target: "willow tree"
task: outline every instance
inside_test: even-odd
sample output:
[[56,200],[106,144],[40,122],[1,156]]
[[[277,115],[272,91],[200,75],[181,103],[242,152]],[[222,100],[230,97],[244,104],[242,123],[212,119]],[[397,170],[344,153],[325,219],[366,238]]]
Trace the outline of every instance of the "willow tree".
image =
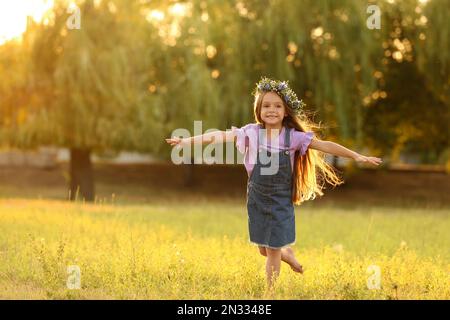
[[30,70],[32,89],[40,95],[38,102],[29,105],[27,121],[22,126],[22,134],[27,135],[22,146],[27,147],[40,144],[56,145],[70,149],[70,186],[71,200],[78,195],[89,201],[93,200],[95,195],[93,172],[90,158],[92,153],[107,150],[134,149],[138,143],[137,127],[138,107],[142,99],[141,89],[144,85],[138,75],[144,73],[139,44],[141,16],[136,2],[120,1],[97,1],[88,0],[77,2],[80,15],[80,29],[71,29],[67,19],[76,19],[77,10],[67,13],[69,1],[58,1],[44,22],[33,26],[26,36],[32,48],[31,53],[32,66]]
[[419,67],[423,72],[430,84],[430,88],[434,91],[437,97],[442,100],[445,105],[450,106],[450,21],[448,17],[450,16],[450,8],[447,0],[432,0],[423,4],[418,11],[418,16],[414,21],[420,32],[417,32],[414,40],[417,45],[417,62]]
[[[288,80],[298,94],[308,105],[307,111],[316,111],[328,128],[327,136],[357,147],[365,146],[363,119],[367,118],[367,107],[377,88],[384,50],[384,30],[369,29],[366,24],[368,4],[379,4],[383,15],[396,6],[382,1],[332,0],[270,0],[226,1],[204,0],[178,1],[132,1],[120,0],[102,1],[86,0],[77,2],[81,13],[81,30],[68,30],[66,26],[68,1],[59,0],[45,23],[32,26],[26,34],[26,41],[31,51],[30,86],[36,98],[31,99],[20,127],[9,137],[19,145],[55,144],[71,149],[71,182],[72,198],[78,186],[84,198],[92,199],[94,193],[90,154],[108,149],[144,151],[168,155],[169,146],[163,141],[175,127],[191,127],[193,120],[203,120],[205,127],[223,128],[248,122],[252,119],[251,92],[255,83],[264,75]],[[433,71],[445,80],[448,70],[448,38],[428,29],[424,35],[440,48],[422,48],[420,65],[425,67],[438,56],[442,64]],[[442,0],[431,0],[425,9],[445,26],[445,16],[434,5]],[[398,4],[401,10],[414,10],[416,0],[408,0]],[[436,88],[445,96],[446,82]]]
[[443,121],[445,124],[435,129],[441,137],[445,150],[440,158],[446,160],[446,164],[447,172],[450,172],[450,132],[448,125],[450,118],[450,21],[448,18],[450,15],[450,8],[447,0],[433,0],[424,4],[423,15],[419,19],[419,24],[422,28],[422,32],[418,33],[415,42],[418,43],[417,48],[417,63],[430,85],[427,87],[433,92],[439,103],[444,106],[445,111],[436,114],[438,120]]
[[367,4],[357,0],[333,1],[322,0],[318,1],[307,0],[299,1],[275,0],[229,1],[194,0],[178,2],[154,1],[144,4],[149,23],[143,40],[145,44],[145,55],[150,62],[150,69],[146,76],[151,95],[146,97],[147,105],[152,105],[151,111],[141,107],[141,112],[158,117],[162,122],[147,122],[147,132],[157,132],[153,137],[160,141],[158,151],[162,150],[164,140],[175,127],[191,127],[193,120],[203,120],[205,127],[224,128],[245,123],[252,119],[251,92],[255,83],[264,75],[287,79],[298,93],[308,104],[309,111],[316,111],[331,128],[327,133],[331,137],[342,139],[362,147],[364,143],[362,126],[364,115],[364,99],[376,89],[375,77],[378,59],[383,53],[380,43],[380,31],[367,29]]
[[[161,51],[153,49],[149,54],[156,63],[149,82],[154,84],[149,100],[164,120],[164,134],[168,134],[176,127],[191,125],[193,119],[203,120],[207,127],[223,128],[244,123],[252,119],[251,92],[256,82],[264,75],[287,79],[298,93],[309,105],[310,110],[316,110],[324,121],[332,127],[328,134],[363,145],[362,126],[364,98],[372,92],[376,86],[375,75],[377,56],[382,55],[382,49],[376,44],[379,31],[366,28],[367,4],[357,0],[333,1],[319,1],[305,0],[299,1],[277,0],[227,1],[193,0],[188,2],[184,1],[178,4],[187,7],[182,18],[175,18],[169,13],[175,2],[155,1],[148,3],[148,12],[159,12],[153,22],[159,33],[148,33],[148,43],[155,42],[158,37],[163,39]],[[172,35],[168,32],[175,23],[177,31]]]
[[[448,90],[448,46],[446,8],[441,0],[431,0],[426,5],[416,0],[398,2],[345,0],[341,1],[322,0],[318,1],[306,0],[298,1],[276,0],[222,1],[193,0],[179,3],[190,4],[190,14],[181,21],[177,41],[168,41],[165,59],[158,73],[165,81],[161,88],[170,88],[159,96],[161,114],[167,115],[167,129],[173,129],[175,124],[188,125],[194,119],[202,119],[211,126],[221,128],[244,123],[252,119],[251,90],[262,75],[288,79],[296,91],[308,104],[307,112],[320,114],[319,120],[327,124],[327,136],[344,142],[357,148],[367,147],[365,123],[371,114],[368,106],[385,94],[380,87],[383,82],[383,70],[386,66],[386,45],[394,47],[399,43],[389,34],[396,21],[397,11],[408,20],[418,38],[408,40],[419,49],[421,33],[417,31],[423,20],[416,11],[421,10],[435,15],[440,23],[432,26],[424,31],[426,38],[436,39],[437,46],[426,45],[418,55],[424,61],[416,60],[421,65],[433,65],[432,70],[427,76],[442,80],[435,88],[443,97]],[[366,11],[371,4],[378,5],[381,10],[381,29],[368,29],[367,21],[373,13]],[[167,12],[174,3],[155,1],[152,8]],[[159,26],[172,23],[164,18],[159,21]],[[403,109],[398,108],[389,112],[403,113]],[[167,39],[167,35],[163,32],[160,37]]]
[[27,74],[26,70],[29,65],[28,55],[26,49],[19,43],[14,41],[10,41],[0,46],[0,128],[0,147],[11,147],[15,145],[10,141],[16,136],[18,127],[25,121],[26,107],[30,101],[30,94],[27,79]]
[[[426,2],[414,0],[407,0],[397,3],[381,2],[381,8],[383,13],[382,36],[379,45],[384,51],[379,59],[382,67],[377,72],[378,90],[368,97],[366,112],[365,127],[367,134],[366,143],[385,154],[389,154],[394,161],[399,159],[400,155],[410,154],[420,159],[420,162],[434,163],[445,162],[445,156],[448,160],[448,125],[450,112],[448,102],[448,60],[445,56],[448,52],[448,40],[444,37],[448,30],[448,22],[440,19],[435,6],[439,7],[441,12],[448,12],[449,8],[439,1],[432,1]],[[437,14],[436,18],[429,16],[430,12]],[[442,32],[444,38],[439,38]],[[438,52],[435,48],[443,51]],[[426,52],[436,52],[431,54]]]
[[[236,31],[246,37],[228,37],[235,49],[236,69],[243,69],[243,77],[250,75],[251,79],[249,90],[263,73],[279,78],[288,79],[298,93],[308,104],[311,112],[316,111],[321,115],[320,119],[333,128],[327,132],[331,136],[357,143],[362,146],[362,138],[363,99],[376,85],[373,75],[375,67],[374,60],[379,51],[376,45],[377,31],[366,28],[367,4],[355,0],[335,1],[297,1],[276,0],[272,1],[250,1],[246,7],[237,8],[240,22]],[[239,87],[240,80],[234,87]]]

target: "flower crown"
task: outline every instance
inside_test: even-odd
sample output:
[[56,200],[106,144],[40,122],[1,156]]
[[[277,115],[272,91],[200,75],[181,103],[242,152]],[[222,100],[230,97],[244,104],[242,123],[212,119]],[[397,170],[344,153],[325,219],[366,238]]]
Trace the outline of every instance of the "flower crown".
[[256,88],[254,89],[252,94],[255,96],[260,92],[264,92],[273,91],[277,93],[295,113],[299,114],[302,108],[303,108],[307,105],[300,99],[300,101],[293,90],[288,87],[288,81],[279,81],[271,79],[266,77],[262,77],[262,79],[256,84]]

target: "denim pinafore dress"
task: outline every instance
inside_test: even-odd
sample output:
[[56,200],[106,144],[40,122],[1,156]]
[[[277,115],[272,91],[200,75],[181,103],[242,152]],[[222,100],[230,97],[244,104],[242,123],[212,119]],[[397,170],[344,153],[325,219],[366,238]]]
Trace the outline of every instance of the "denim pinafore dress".
[[256,245],[275,249],[279,249],[295,243],[295,222],[294,207],[292,201],[292,173],[289,148],[290,144],[290,132],[289,128],[285,127],[285,149],[280,148],[280,152],[272,152],[279,158],[278,169],[275,174],[261,174],[261,168],[270,167],[270,161],[266,164],[261,163],[261,156],[264,151],[268,155],[264,159],[271,159],[271,152],[260,147],[262,125],[258,124],[257,157],[255,165],[248,180],[247,187],[247,203],[248,217],[249,241]]

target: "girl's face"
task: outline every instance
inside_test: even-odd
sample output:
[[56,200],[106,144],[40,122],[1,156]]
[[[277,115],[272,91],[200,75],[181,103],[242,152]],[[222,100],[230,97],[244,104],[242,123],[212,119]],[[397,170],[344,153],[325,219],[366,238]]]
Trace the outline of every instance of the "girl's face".
[[264,95],[263,100],[261,106],[261,118],[265,124],[269,124],[271,126],[277,126],[275,127],[281,126],[283,119],[287,115],[284,104],[280,97],[275,92],[269,92]]

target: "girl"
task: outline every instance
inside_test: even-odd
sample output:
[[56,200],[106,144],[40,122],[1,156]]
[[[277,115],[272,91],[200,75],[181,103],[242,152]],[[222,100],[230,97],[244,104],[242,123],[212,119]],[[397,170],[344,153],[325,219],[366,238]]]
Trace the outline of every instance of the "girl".
[[[296,272],[303,273],[303,268],[297,260],[291,247],[295,242],[295,218],[293,204],[299,204],[307,200],[312,200],[318,195],[322,196],[323,184],[319,186],[318,177],[335,186],[343,183],[335,173],[333,169],[324,159],[324,153],[353,159],[358,162],[365,162],[378,165],[382,162],[380,158],[364,156],[331,141],[324,141],[314,137],[314,132],[310,129],[318,127],[310,122],[303,111],[304,104],[289,87],[287,81],[281,81],[263,77],[253,90],[255,123],[248,124],[241,128],[232,127],[231,131],[218,131],[183,139],[178,138],[166,139],[169,144],[189,146],[191,142],[196,143],[206,143],[226,141],[234,141],[239,151],[245,153],[244,162],[248,175],[247,190],[247,202],[249,237],[250,242],[257,245],[261,254],[266,257],[266,274],[268,287],[271,288],[280,271],[281,260],[285,262]],[[276,165],[274,170],[269,170],[274,159]],[[268,158],[271,161],[261,161]],[[310,149],[321,151],[320,153]]]

